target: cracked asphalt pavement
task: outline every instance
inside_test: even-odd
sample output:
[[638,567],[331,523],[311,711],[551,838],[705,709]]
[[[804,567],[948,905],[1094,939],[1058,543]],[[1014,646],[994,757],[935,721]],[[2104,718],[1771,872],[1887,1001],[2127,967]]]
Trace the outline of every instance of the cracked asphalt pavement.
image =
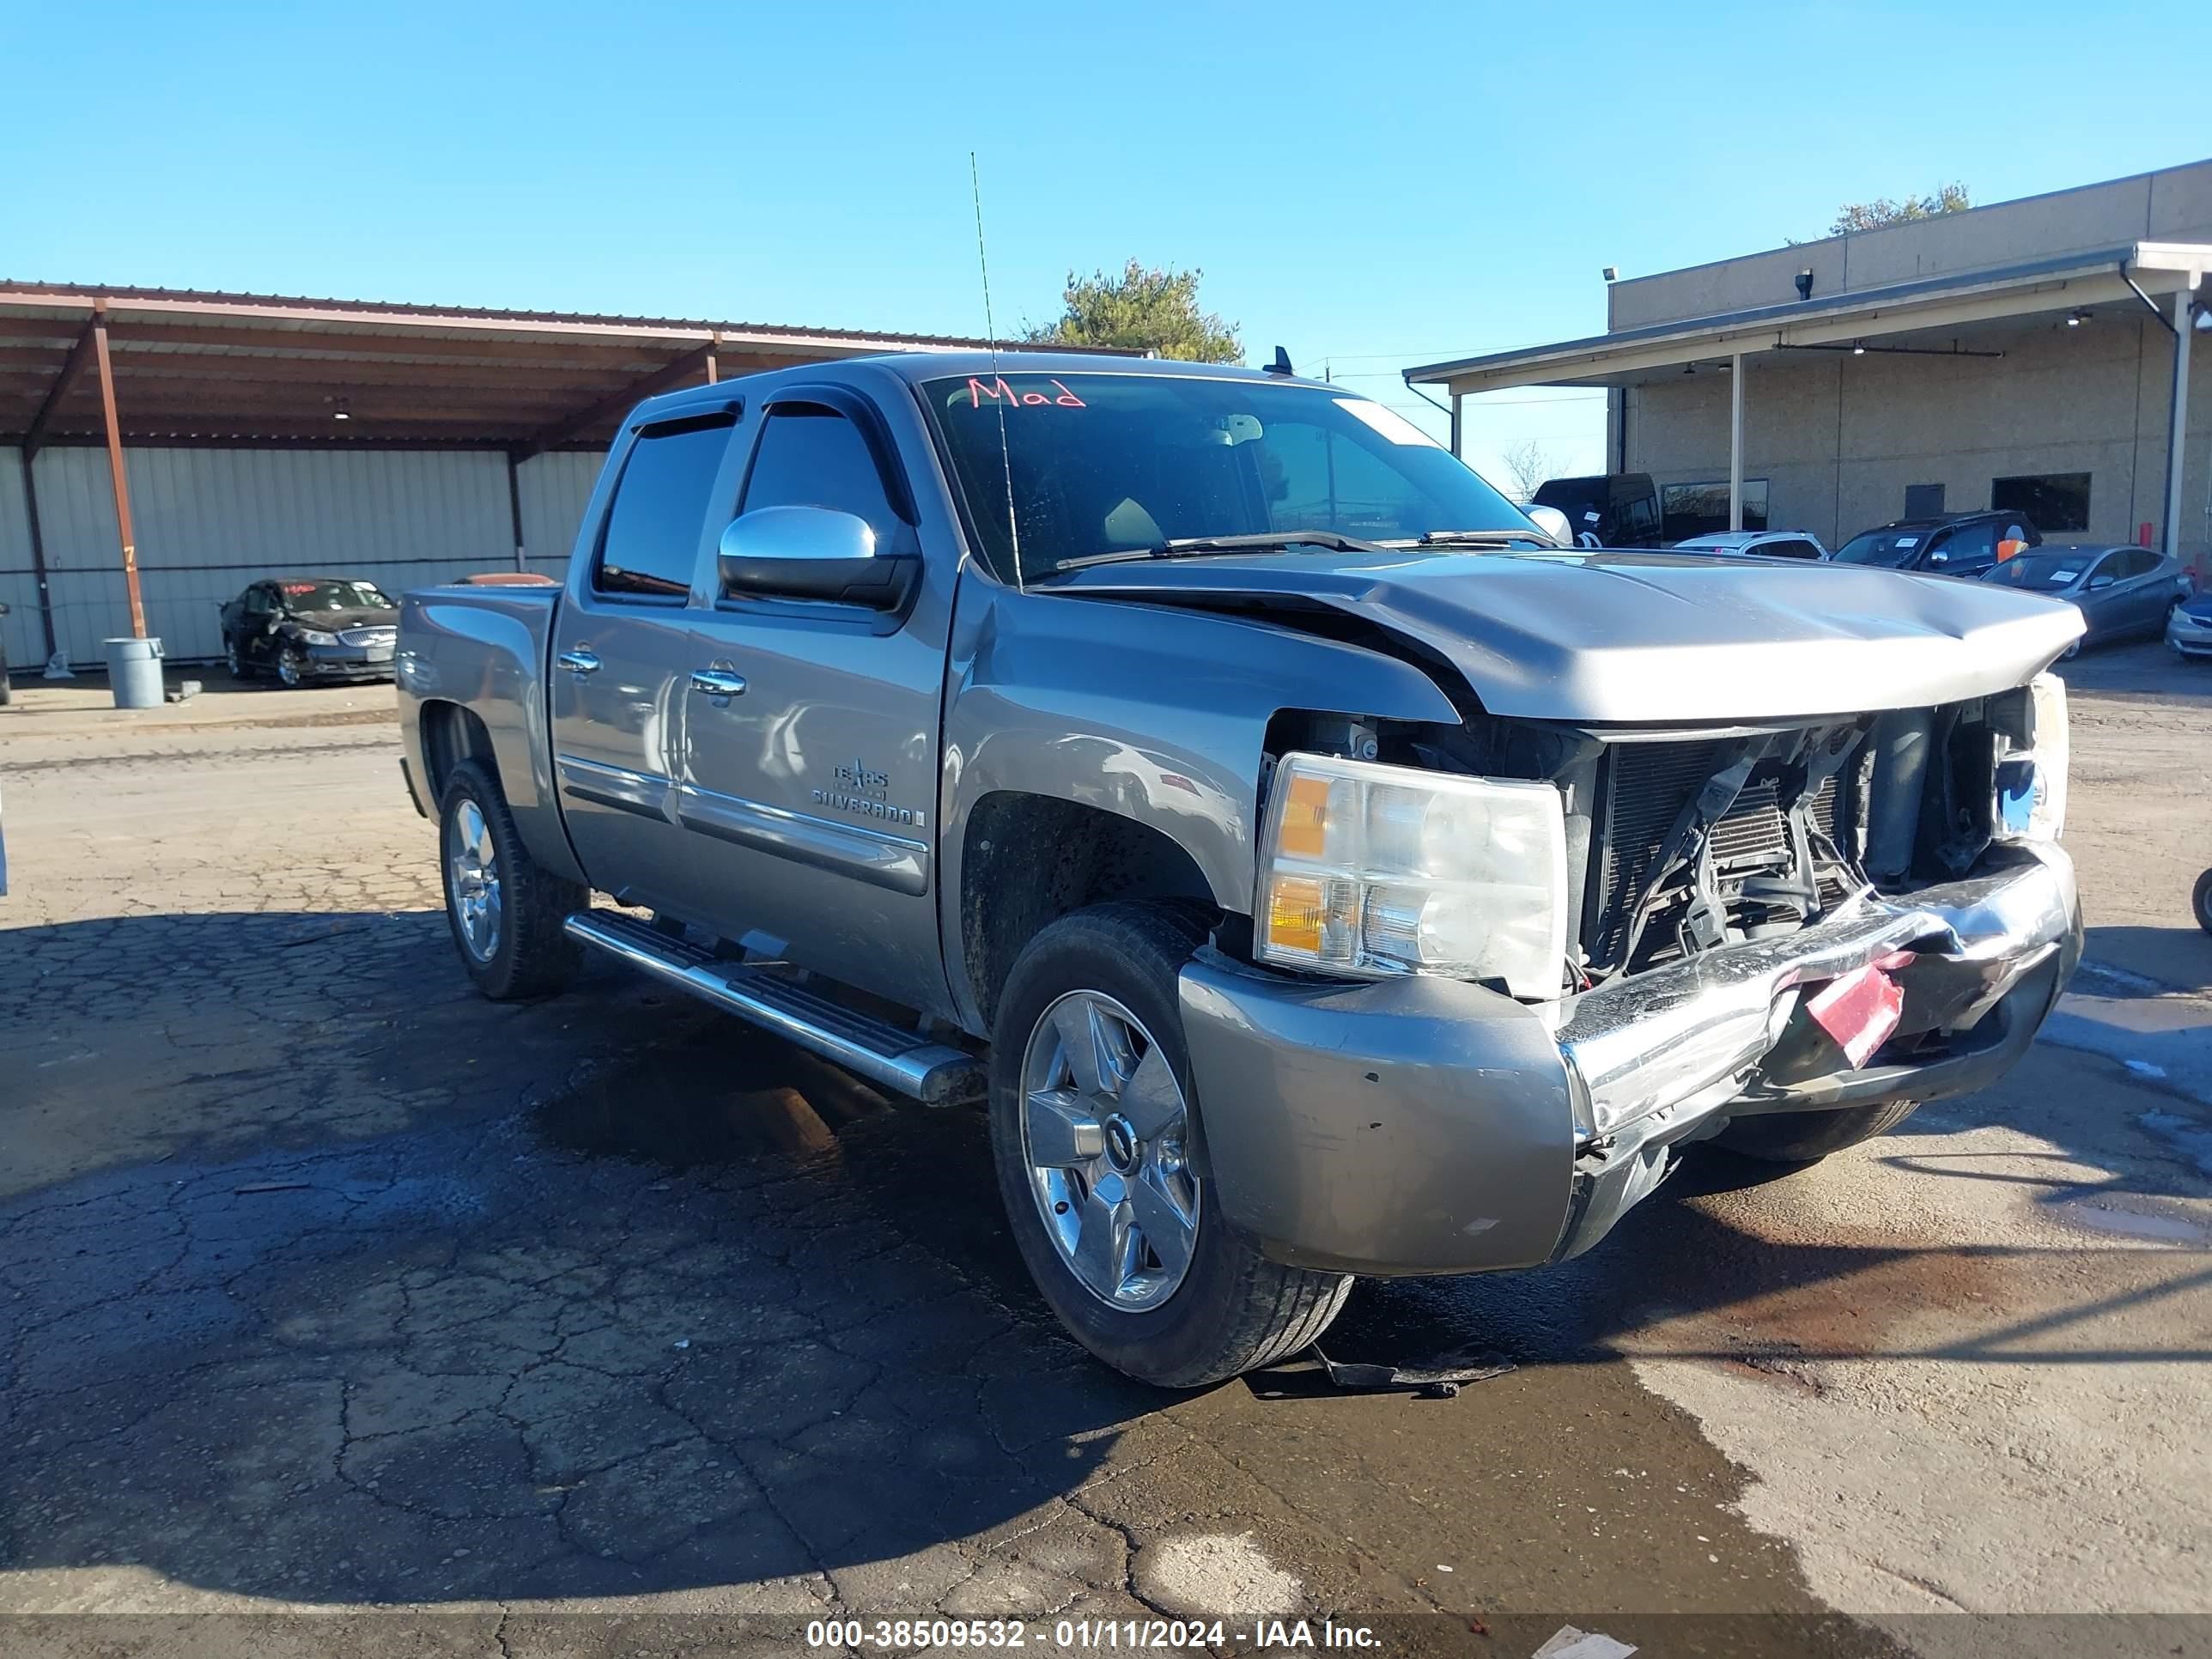
[[[2163,884],[2209,861],[2199,762],[2172,775],[2166,746],[2212,734],[2212,703],[2128,690],[2142,653],[2121,653],[2076,729],[2076,842],[2109,975],[2072,1016],[2112,1041],[2042,1048],[2006,1085],[1786,1181],[1719,1157],[1696,1162],[1599,1250],[1551,1276],[1363,1286],[1329,1345],[1339,1358],[1406,1360],[1473,1345],[1518,1365],[1449,1401],[1336,1394],[1304,1370],[1166,1397],[1103,1371],[1061,1334],[1029,1286],[1000,1224],[979,1118],[891,1103],[838,1072],[608,968],[547,1003],[495,1007],[467,988],[440,913],[431,831],[404,803],[380,690],[220,694],[134,724],[22,695],[0,729],[0,791],[14,890],[0,908],[0,1644],[61,1653],[192,1650],[207,1619],[316,1613],[315,1650],[516,1652],[725,1646],[811,1619],[1315,1615],[1386,1621],[1400,1646],[1526,1653],[1568,1619],[1664,1652],[2017,1651],[2025,1626],[1978,1650],[1930,1612],[2206,1613],[2207,1108],[2185,1085],[2212,951]],[[2129,1072],[2120,1037],[2149,1008],[2170,1064]],[[2165,1653],[2204,1628],[2154,1624],[2121,1642]],[[2154,812],[2121,783],[2164,776]]]

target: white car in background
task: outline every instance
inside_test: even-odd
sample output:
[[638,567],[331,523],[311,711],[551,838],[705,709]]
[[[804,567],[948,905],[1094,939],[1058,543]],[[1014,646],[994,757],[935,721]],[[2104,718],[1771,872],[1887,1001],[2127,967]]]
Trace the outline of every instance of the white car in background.
[[1828,559],[1828,553],[1818,538],[1807,532],[1723,532],[1693,538],[1672,544],[1668,551],[1818,561]]

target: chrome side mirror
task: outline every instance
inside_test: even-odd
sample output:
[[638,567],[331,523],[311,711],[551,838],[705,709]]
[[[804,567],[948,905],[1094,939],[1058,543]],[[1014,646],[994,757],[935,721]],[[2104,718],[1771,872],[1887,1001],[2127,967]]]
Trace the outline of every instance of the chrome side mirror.
[[791,505],[756,508],[728,524],[719,543],[718,562],[720,594],[724,598],[761,597],[860,605],[879,610],[898,610],[911,594],[921,568],[918,555],[879,550],[874,527],[854,514],[815,506]]
[[1575,538],[1571,525],[1564,511],[1550,506],[1533,506],[1524,509],[1527,517],[1557,546],[1564,548],[1573,546]]

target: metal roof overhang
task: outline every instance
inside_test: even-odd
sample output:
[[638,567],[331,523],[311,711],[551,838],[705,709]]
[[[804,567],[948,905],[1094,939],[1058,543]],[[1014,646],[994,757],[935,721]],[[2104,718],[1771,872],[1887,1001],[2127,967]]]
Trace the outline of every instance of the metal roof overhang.
[[749,371],[877,352],[967,349],[984,343],[950,337],[731,323],[431,307],[256,295],[0,283],[0,447],[100,443],[107,441],[100,360],[105,349],[118,434],[125,444],[501,448],[522,456],[550,448],[604,447],[629,406],[654,392]]
[[1905,334],[1959,331],[2050,313],[2118,304],[2141,308],[2144,296],[2196,289],[2212,270],[2212,245],[2146,242],[1996,269],[1964,272],[1764,307],[1691,319],[1551,344],[1408,368],[1403,374],[1407,385],[1439,385],[1461,396],[1532,385],[1626,385],[1654,371],[1738,354],[1839,346]]

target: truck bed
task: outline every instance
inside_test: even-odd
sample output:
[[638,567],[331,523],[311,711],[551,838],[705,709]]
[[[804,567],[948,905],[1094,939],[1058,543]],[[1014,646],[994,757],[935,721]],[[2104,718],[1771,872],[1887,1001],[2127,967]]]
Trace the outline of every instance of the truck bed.
[[488,741],[519,830],[536,859],[556,873],[580,876],[559,820],[550,764],[550,712],[546,704],[551,635],[562,590],[556,586],[453,586],[410,590],[402,599],[396,665],[405,769],[419,811],[434,817],[437,796],[451,764],[474,743]]

